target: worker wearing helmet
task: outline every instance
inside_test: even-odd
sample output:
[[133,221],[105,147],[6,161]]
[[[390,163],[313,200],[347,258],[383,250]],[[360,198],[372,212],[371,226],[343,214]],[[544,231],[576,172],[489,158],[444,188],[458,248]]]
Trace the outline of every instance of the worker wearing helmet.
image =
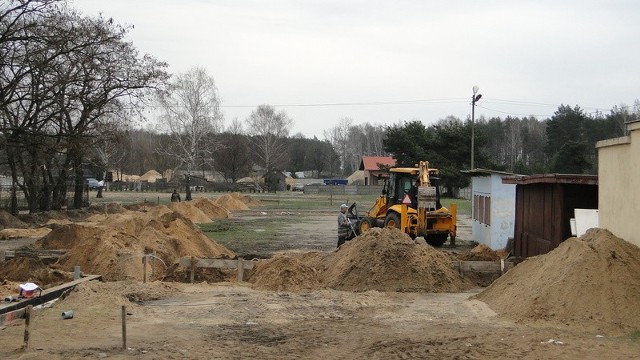
[[345,203],[340,206],[340,212],[338,215],[338,241],[337,245],[338,247],[343,244],[347,239],[351,230],[351,225],[346,215],[348,207]]

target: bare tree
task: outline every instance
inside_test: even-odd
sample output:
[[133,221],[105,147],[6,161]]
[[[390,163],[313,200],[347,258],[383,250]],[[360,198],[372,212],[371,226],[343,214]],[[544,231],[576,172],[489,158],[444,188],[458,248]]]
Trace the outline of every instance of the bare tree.
[[220,99],[214,79],[201,67],[196,67],[183,74],[178,75],[166,92],[161,92],[158,97],[162,110],[160,119],[164,129],[168,132],[171,138],[170,147],[158,149],[159,153],[175,157],[178,161],[178,166],[186,169],[186,200],[191,200],[190,178],[199,163],[213,163],[213,155],[218,146],[210,135],[218,133],[222,125],[223,117],[220,111]]
[[226,180],[234,183],[242,177],[249,175],[252,165],[250,150],[248,139],[243,133],[242,124],[236,117],[232,122],[226,131],[219,136],[222,147],[215,153],[216,167],[219,170]]
[[348,168],[349,155],[348,151],[350,142],[349,135],[350,129],[353,123],[353,119],[348,117],[340,118],[338,125],[325,132],[325,137],[333,146],[340,158],[341,168],[341,172],[344,176]]
[[[33,4],[37,11],[10,13],[3,12],[0,16],[0,31],[4,40],[0,45],[3,60],[0,64],[0,93],[2,133],[14,181],[24,191],[30,210],[56,208],[63,206],[66,194],[66,182],[70,176],[75,180],[74,207],[82,207],[83,169],[92,139],[99,136],[98,125],[113,118],[109,114],[122,114],[140,104],[145,90],[161,83],[165,76],[163,64],[149,56],[140,57],[132,44],[123,40],[128,30],[109,19],[84,17],[69,9],[55,6],[56,1],[12,1],[11,4]],[[24,25],[15,30],[16,23]],[[15,31],[6,31],[13,26]]]
[[254,151],[262,166],[268,171],[282,167],[286,159],[286,144],[285,140],[289,133],[289,129],[293,124],[293,120],[288,117],[285,111],[276,112],[274,106],[266,105],[260,105],[251,114],[247,120],[247,131],[254,146]]

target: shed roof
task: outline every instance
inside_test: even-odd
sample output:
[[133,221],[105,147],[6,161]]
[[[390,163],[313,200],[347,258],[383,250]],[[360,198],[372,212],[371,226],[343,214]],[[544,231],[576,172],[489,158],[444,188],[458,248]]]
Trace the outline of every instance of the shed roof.
[[381,165],[392,167],[396,165],[396,160],[391,157],[377,157],[363,156],[361,162],[359,170],[366,170],[371,171],[380,170],[378,164],[383,164]]
[[474,168],[476,169],[466,170],[461,170],[461,172],[467,174],[471,176],[487,176],[494,175],[515,176],[522,176],[513,173],[494,170],[478,168]]
[[594,185],[598,185],[598,175],[572,174],[538,174],[536,175],[531,175],[525,176],[521,175],[505,177],[501,180],[505,184],[520,184],[524,185],[545,183],[566,184]]

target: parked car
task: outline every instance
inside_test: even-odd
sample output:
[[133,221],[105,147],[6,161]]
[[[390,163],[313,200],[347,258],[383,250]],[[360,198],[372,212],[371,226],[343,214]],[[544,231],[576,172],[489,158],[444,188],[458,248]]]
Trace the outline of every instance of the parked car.
[[307,184],[307,186],[325,186],[326,184],[322,182],[314,182]]
[[88,186],[90,190],[96,190],[104,187],[104,183],[103,181],[99,181],[94,178],[88,178],[84,180],[86,181],[85,182]]
[[292,191],[304,191],[304,185],[300,183],[296,183],[292,188]]

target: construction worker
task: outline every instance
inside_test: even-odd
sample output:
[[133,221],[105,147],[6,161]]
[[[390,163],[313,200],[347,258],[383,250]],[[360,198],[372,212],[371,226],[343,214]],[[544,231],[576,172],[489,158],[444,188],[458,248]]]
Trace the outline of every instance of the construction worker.
[[415,185],[412,185],[408,193],[409,196],[411,200],[411,207],[415,209],[417,208],[418,198],[418,189],[420,185],[420,181],[421,180],[417,179],[414,184]]
[[174,189],[172,194],[171,195],[171,202],[179,202],[181,201],[180,194],[176,191],[178,190]]
[[340,206],[340,212],[338,215],[338,240],[337,247],[343,244],[349,237],[351,230],[351,225],[346,215],[348,207],[345,203]]

